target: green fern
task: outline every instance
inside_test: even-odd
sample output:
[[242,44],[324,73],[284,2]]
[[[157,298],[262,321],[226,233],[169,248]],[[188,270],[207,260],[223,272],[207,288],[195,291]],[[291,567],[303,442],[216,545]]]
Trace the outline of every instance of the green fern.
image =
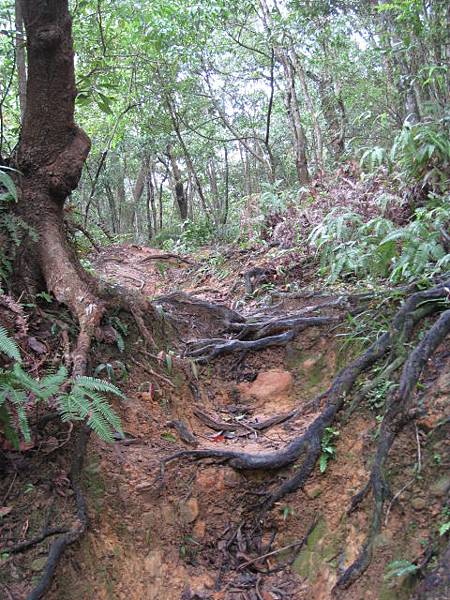
[[407,560],[403,559],[394,561],[388,564],[384,578],[386,581],[391,579],[395,577],[402,577],[406,575],[411,575],[415,574],[418,570],[418,566]]
[[123,399],[124,397],[120,390],[110,383],[88,377],[78,377],[75,381],[70,392],[60,395],[58,399],[59,403],[59,411],[63,421],[86,420],[89,427],[102,439],[106,441],[113,441],[113,432],[122,432],[121,421],[119,417],[113,410],[106,399],[97,392],[104,392],[111,393]]
[[17,362],[21,362],[20,352],[17,345],[13,339],[9,335],[5,328],[0,326],[0,352],[7,355],[8,357],[17,361]]
[[428,208],[417,208],[412,220],[403,227],[397,227],[389,219],[378,217],[364,223],[362,216],[352,212],[340,213],[336,210],[329,213],[320,225],[313,230],[309,238],[309,243],[316,247],[320,260],[322,274],[328,275],[328,281],[332,283],[340,279],[351,277],[375,279],[388,278],[395,283],[426,277],[445,271],[450,264],[450,255],[446,253],[440,238],[440,230],[447,225],[450,215],[448,198],[432,196]]
[[[27,408],[41,401],[54,405],[55,398],[63,421],[75,421],[84,420],[99,437],[107,441],[113,441],[113,432],[122,430],[120,418],[113,410],[102,394],[112,394],[122,399],[126,398],[119,389],[111,383],[90,377],[79,377],[72,381],[68,377],[68,373],[65,367],[61,366],[56,373],[51,373],[40,379],[33,378],[22,368],[20,352],[15,342],[8,335],[5,329],[0,327],[0,351],[16,361],[10,370],[0,370],[0,420],[5,435],[17,449],[19,445],[18,431],[26,443],[32,439],[27,414]],[[67,387],[71,389],[67,392],[62,390]]]

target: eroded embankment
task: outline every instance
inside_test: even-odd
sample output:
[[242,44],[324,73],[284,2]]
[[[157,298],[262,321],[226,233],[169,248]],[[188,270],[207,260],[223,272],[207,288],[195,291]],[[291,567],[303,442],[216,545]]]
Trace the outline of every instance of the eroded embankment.
[[[160,371],[155,376],[155,363],[141,356],[130,365],[128,399],[121,411],[128,440],[109,446],[91,440],[84,478],[92,522],[87,536],[66,556],[50,596],[56,600],[83,598],[178,599],[332,599],[334,586],[346,568],[357,558],[370,524],[372,506],[369,498],[351,515],[347,514],[353,497],[367,482],[373,460],[384,399],[382,389],[371,395],[348,420],[340,414],[322,440],[320,461],[304,487],[287,496],[262,515],[257,512],[262,498],[295,473],[296,465],[280,471],[237,471],[225,464],[176,460],[166,466],[163,481],[160,477],[160,461],[180,449],[198,448],[241,450],[258,455],[280,449],[304,431],[319,416],[321,405],[313,400],[328,388],[339,367],[355,354],[348,346],[343,348],[332,327],[310,327],[281,347],[234,353],[200,364],[161,357]],[[384,510],[382,531],[375,538],[373,559],[368,569],[349,589],[336,593],[347,600],[409,598],[416,580],[411,575],[385,577],[394,559],[417,565],[426,555],[431,538],[436,538],[450,479],[446,473],[444,428],[439,427],[450,397],[449,354],[442,345],[425,375],[421,401],[427,416],[403,429],[395,441],[387,468],[391,493]],[[195,338],[219,335],[189,312],[183,314],[179,326]],[[289,314],[320,300],[289,300]],[[261,429],[257,426],[276,416],[282,421]]]

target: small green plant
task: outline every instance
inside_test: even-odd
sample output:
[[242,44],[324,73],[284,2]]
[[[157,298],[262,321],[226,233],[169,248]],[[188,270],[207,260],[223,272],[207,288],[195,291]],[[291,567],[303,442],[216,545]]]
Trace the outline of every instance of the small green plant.
[[116,343],[118,348],[121,353],[125,351],[125,342],[124,338],[128,335],[128,325],[121,320],[118,316],[114,316],[109,318],[109,322],[115,330],[116,334]]
[[336,448],[334,443],[339,435],[339,431],[332,427],[326,427],[321,442],[321,454],[319,460],[319,468],[321,473],[325,472],[327,468],[329,460],[335,458],[336,452]]
[[441,454],[436,452],[433,456],[433,461],[435,464],[436,465],[440,466],[442,462],[442,458]]
[[31,483],[27,483],[24,488],[24,492],[23,492],[25,495],[30,493],[34,491],[35,488],[33,484]]
[[390,155],[391,161],[396,164],[401,180],[405,182],[414,180],[423,187],[427,184],[436,191],[442,192],[448,189],[448,166],[450,162],[450,141],[448,135],[448,122],[444,119],[440,121],[429,121],[416,124],[406,123],[395,139]]
[[407,560],[396,560],[388,564],[386,569],[386,573],[384,577],[386,581],[390,580],[396,577],[401,577],[407,575],[412,575],[416,573],[418,569],[417,565]]
[[110,363],[100,363],[94,371],[94,376],[97,377],[103,373],[107,376],[106,377],[110,382],[115,384],[117,380],[126,380],[128,377],[128,373],[127,369],[125,365],[122,361],[114,361]]
[[285,521],[287,520],[289,516],[294,514],[294,510],[290,505],[289,507],[288,505],[284,507],[282,512],[283,520]]
[[389,380],[381,380],[375,388],[371,389],[367,394],[367,399],[370,407],[372,411],[376,412],[383,408],[385,401],[387,397],[391,391],[396,385],[395,383]]
[[120,390],[111,383],[90,377],[82,376],[71,379],[65,367],[61,366],[56,373],[49,374],[40,379],[33,378],[23,369],[20,352],[15,342],[4,329],[0,328],[0,351],[15,362],[10,369],[0,369],[0,419],[6,438],[18,449],[20,441],[19,433],[28,444],[32,440],[27,413],[37,402],[46,402],[51,408],[55,406],[63,421],[86,421],[87,425],[102,439],[113,442],[113,431],[122,431],[120,419],[112,409],[109,403],[102,394],[109,393],[121,398],[125,398]]
[[439,534],[440,536],[444,536],[446,534],[450,531],[450,505],[449,507],[448,505],[443,507],[441,514],[441,522],[439,526]]

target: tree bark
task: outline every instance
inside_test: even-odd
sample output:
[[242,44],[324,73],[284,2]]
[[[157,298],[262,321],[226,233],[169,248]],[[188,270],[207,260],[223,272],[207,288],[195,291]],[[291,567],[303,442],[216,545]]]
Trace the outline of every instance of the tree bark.
[[26,64],[25,43],[23,27],[23,21],[22,10],[20,0],[15,0],[15,16],[16,38],[15,42],[16,46],[16,58],[19,94],[19,103],[21,115],[21,120],[23,120],[26,103],[26,95],[27,75]]
[[93,333],[100,321],[104,308],[93,292],[89,277],[81,267],[67,240],[63,222],[63,209],[66,198],[77,186],[82,169],[90,149],[90,139],[74,122],[74,105],[76,94],[74,71],[74,54],[72,44],[72,27],[67,0],[20,0],[27,37],[28,70],[27,99],[20,142],[17,152],[16,166],[21,171],[18,210],[21,217],[37,234],[37,238],[30,237],[22,246],[19,260],[21,264],[21,280],[22,286],[35,288],[44,279],[47,289],[53,293],[58,301],[68,306],[79,321],[80,333],[73,356],[73,371],[75,375],[85,372],[87,354]]
[[156,224],[154,219],[155,215],[154,202],[155,189],[154,191],[153,179],[150,171],[147,175],[145,182],[146,190],[146,207],[147,229],[147,236],[149,241],[151,240],[154,234],[156,234]]
[[188,205],[187,198],[185,192],[180,169],[179,168],[170,143],[167,147],[167,155],[169,159],[172,169],[172,173],[174,185],[174,189],[175,197],[180,214],[181,221],[184,223],[188,217]]
[[224,146],[224,168],[225,172],[224,174],[225,182],[224,199],[222,215],[222,223],[224,226],[227,222],[229,209],[229,167],[228,150],[226,146]]

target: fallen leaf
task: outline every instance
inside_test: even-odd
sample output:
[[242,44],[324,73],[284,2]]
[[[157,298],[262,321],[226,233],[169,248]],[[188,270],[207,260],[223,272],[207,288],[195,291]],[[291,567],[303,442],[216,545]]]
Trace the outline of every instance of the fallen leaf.
[[45,345],[34,337],[29,337],[28,340],[28,346],[37,354],[41,355],[46,353],[47,349]]
[[0,507],[0,518],[2,518],[9,514],[12,510],[12,507],[4,506],[6,507]]

